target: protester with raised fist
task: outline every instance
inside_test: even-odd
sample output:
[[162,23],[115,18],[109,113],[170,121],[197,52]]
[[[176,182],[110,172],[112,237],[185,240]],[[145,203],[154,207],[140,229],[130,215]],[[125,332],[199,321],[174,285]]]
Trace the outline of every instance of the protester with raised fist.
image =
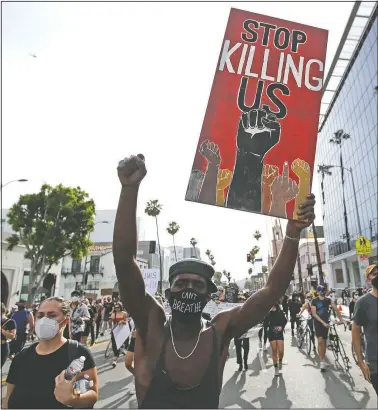
[[137,247],[137,233],[136,218],[139,187],[147,172],[143,154],[129,157],[118,164],[118,176],[122,186],[114,228],[113,247],[114,260],[121,298],[126,310],[133,317],[137,330],[134,365],[136,391],[139,408],[218,408],[222,382],[222,377],[230,341],[235,337],[239,337],[263,319],[277,300],[284,294],[289,285],[295,266],[301,230],[311,225],[315,217],[314,212],[315,199],[313,195],[309,195],[298,211],[299,220],[289,220],[281,251],[264,287],[250,297],[240,306],[218,313],[208,326],[202,319],[203,309],[211,298],[211,294],[217,292],[217,288],[212,279],[215,272],[212,266],[198,259],[184,259],[171,266],[169,272],[170,289],[167,295],[172,311],[171,320],[166,321],[164,310],[150,294],[146,293],[143,277],[136,261]]

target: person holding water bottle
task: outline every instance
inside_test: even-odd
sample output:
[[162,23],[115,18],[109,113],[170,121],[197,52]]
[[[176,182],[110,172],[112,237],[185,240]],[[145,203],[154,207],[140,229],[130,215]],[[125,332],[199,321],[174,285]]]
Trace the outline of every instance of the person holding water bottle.
[[[93,408],[98,399],[98,380],[97,371],[93,357],[89,349],[85,346],[73,341],[68,341],[63,335],[63,331],[69,320],[70,308],[70,302],[60,297],[51,297],[43,301],[40,305],[37,313],[35,329],[39,342],[21,351],[12,361],[7,378],[7,392],[2,407],[6,409],[18,409],[22,408],[35,409]],[[86,374],[93,383],[91,389],[85,393],[75,394],[74,387],[77,380],[82,379]]]

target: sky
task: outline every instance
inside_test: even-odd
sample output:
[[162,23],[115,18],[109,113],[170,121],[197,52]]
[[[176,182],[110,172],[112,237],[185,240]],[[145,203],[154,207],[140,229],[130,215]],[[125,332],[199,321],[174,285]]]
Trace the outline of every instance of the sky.
[[[272,218],[184,201],[186,189],[218,59],[229,12],[232,7],[293,21],[329,30],[325,75],[326,76],[354,3],[310,2],[180,3],[2,3],[2,183],[25,177],[29,182],[9,184],[2,192],[2,208],[9,208],[21,194],[36,192],[44,182],[54,185],[81,186],[95,201],[97,209],[116,209],[121,188],[116,169],[119,161],[128,155],[141,153],[145,155],[148,173],[140,188],[138,214],[143,217],[146,201],[157,198],[163,206],[159,221],[162,246],[172,246],[172,237],[165,232],[169,221],[175,221],[181,226],[175,240],[178,245],[189,246],[190,238],[195,237],[203,253],[209,248],[215,256],[217,270],[227,269],[235,279],[246,278],[249,266],[245,256],[256,243],[252,234],[260,229],[260,257],[267,261]],[[154,219],[144,216],[146,239],[156,239]],[[318,182],[315,174],[312,192],[319,194]],[[319,199],[316,224],[321,224]]]

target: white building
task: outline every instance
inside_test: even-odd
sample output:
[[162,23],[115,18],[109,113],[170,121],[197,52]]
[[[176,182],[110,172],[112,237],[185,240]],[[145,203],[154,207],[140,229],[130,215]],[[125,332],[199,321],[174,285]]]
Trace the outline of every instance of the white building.
[[[21,299],[28,300],[29,286],[29,278],[31,267],[31,261],[25,258],[24,255],[26,250],[25,246],[21,245],[16,246],[12,251],[7,250],[8,246],[8,242],[6,242],[6,238],[10,236],[9,234],[2,232],[1,253],[1,301],[5,304],[8,309]],[[47,281],[43,281],[47,288],[40,288],[38,293],[42,295],[57,295],[59,286],[62,264],[60,263],[57,265],[53,265],[48,276]]]
[[[176,262],[176,260],[179,261],[183,259],[190,258],[196,258],[201,259],[200,253],[200,249],[197,247],[193,248],[195,247],[189,246],[191,247],[175,246],[177,247],[170,246],[170,247],[165,248],[169,250],[170,254],[170,258],[169,262],[170,266]],[[175,249],[176,247],[176,251],[175,253]],[[176,258],[177,255],[177,260]]]
[[[65,298],[69,298],[73,290],[80,290],[84,288],[85,293],[93,298],[112,294],[112,291],[117,281],[113,258],[112,247],[112,243],[98,243],[89,249],[89,255],[79,260],[74,260],[68,256],[64,258],[62,265],[62,272],[60,284],[59,294]],[[148,261],[138,256],[137,261],[140,269],[148,269]],[[83,275],[85,264],[88,275],[87,283],[83,285]]]

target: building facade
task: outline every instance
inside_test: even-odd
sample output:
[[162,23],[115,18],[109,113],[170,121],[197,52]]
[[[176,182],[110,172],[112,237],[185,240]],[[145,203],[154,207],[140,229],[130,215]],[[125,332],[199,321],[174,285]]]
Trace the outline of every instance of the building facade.
[[176,247],[171,246],[166,248],[169,252],[170,254],[170,258],[169,260],[170,266],[176,262],[176,260],[179,261],[183,259],[192,258],[202,259],[201,258],[201,253],[199,248],[191,246],[191,247],[176,246]]
[[[63,259],[61,276],[59,289],[55,290],[61,296],[65,298],[70,298],[72,291],[84,289],[86,295],[93,298],[98,298],[112,294],[115,285],[117,281],[113,258],[112,247],[112,243],[97,243],[89,249],[89,255],[79,260],[75,260],[68,256]],[[136,259],[141,270],[148,268],[148,260],[138,256]],[[84,271],[88,273],[87,282],[83,284]]]
[[[8,246],[6,239],[10,234],[2,232],[1,251],[1,301],[5,304],[8,309],[21,299],[28,300],[28,295],[30,291],[30,280],[31,261],[24,257],[26,249],[23,245],[15,246],[12,251],[7,250]],[[53,265],[49,274],[43,282],[36,295],[36,300],[42,296],[49,296],[58,295],[62,264],[61,262],[57,265]]]
[[327,280],[332,288],[365,286],[364,270],[359,264],[359,258],[356,254],[355,243],[361,235],[372,242],[372,252],[369,256],[369,263],[377,262],[378,221],[377,216],[378,198],[377,155],[378,151],[377,140],[378,131],[377,110],[378,89],[377,68],[377,33],[378,27],[376,2],[367,7],[363,2],[354,7],[339,48],[341,52],[336,54],[325,83],[322,103],[325,108],[320,120],[316,161],[321,183],[321,200],[325,238],[326,242],[325,253],[329,267]]

